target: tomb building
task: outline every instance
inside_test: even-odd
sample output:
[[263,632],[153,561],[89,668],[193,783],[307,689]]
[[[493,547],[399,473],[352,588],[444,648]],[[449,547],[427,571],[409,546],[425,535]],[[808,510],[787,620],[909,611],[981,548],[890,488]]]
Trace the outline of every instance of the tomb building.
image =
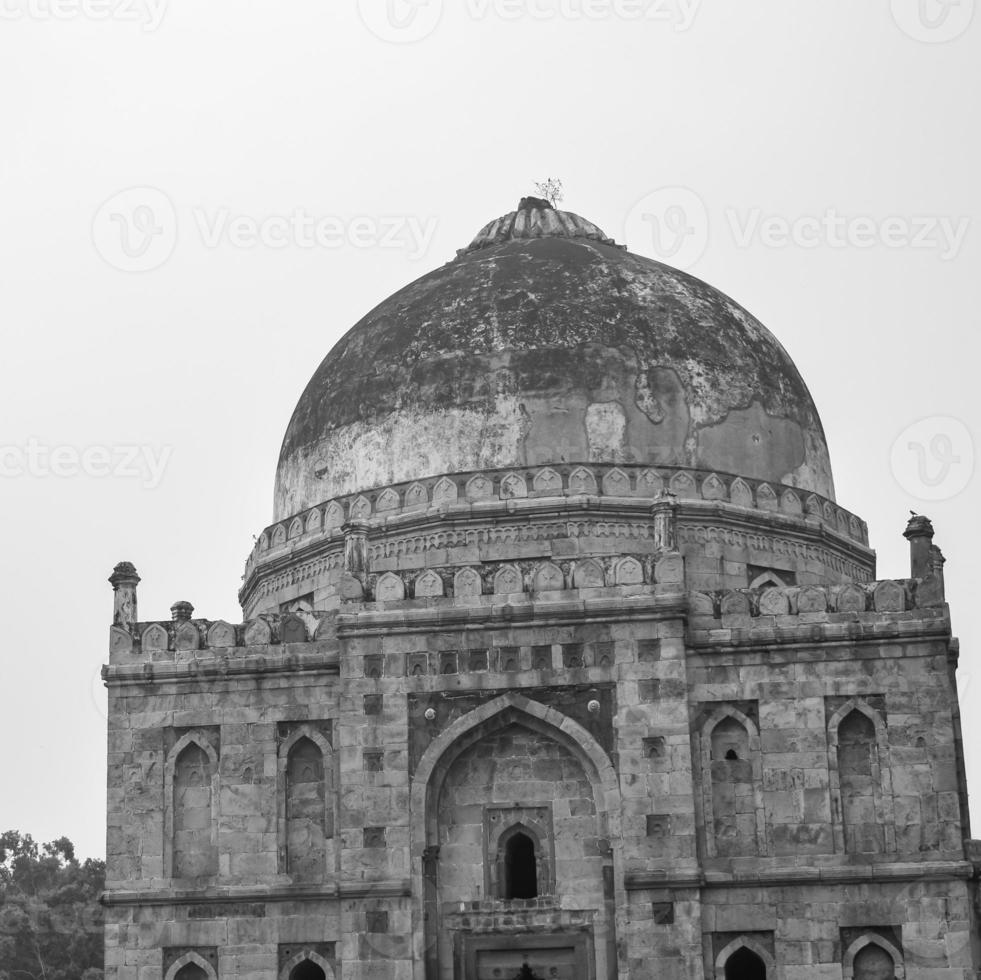
[[734,301],[698,279],[623,249],[591,222],[531,197],[484,228],[454,259],[378,304],[333,347],[304,389],[286,432],[275,478],[273,522],[260,532],[239,592],[242,622],[213,621],[181,601],[160,621],[139,618],[137,569],[123,561],[113,570],[114,620],[110,631],[106,978],[113,980],[960,980],[977,977],[976,890],[955,674],[958,652],[944,595],[943,559],[926,516],[909,519],[910,569],[880,579],[864,521],[838,504],[818,410],[793,362],[773,334]]

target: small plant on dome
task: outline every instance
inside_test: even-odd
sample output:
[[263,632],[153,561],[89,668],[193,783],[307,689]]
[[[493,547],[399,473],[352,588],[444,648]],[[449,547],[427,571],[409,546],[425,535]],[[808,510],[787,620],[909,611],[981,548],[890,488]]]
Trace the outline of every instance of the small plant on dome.
[[535,182],[536,189],[540,197],[548,202],[554,208],[564,199],[562,180],[558,178],[547,177],[545,180]]

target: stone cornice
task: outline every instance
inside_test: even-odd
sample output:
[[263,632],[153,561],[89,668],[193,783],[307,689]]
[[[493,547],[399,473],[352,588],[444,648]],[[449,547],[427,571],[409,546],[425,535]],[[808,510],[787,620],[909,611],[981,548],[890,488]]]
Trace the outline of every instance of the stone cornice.
[[[738,874],[698,870],[684,872],[656,871],[627,872],[623,878],[627,891],[673,888],[727,889],[753,887],[794,887],[841,884],[968,880],[974,878],[974,867],[969,861],[936,861],[833,867],[794,867],[767,869]],[[169,889],[139,890],[106,890],[99,899],[105,907],[213,905],[268,902],[320,901],[350,898],[394,898],[411,896],[411,882],[407,879],[370,882],[366,881],[331,882],[321,886],[275,886],[268,888],[212,888],[200,891]]]
[[686,644],[694,652],[705,655],[730,653],[734,649],[764,652],[777,649],[783,650],[821,645],[824,649],[842,644],[853,649],[856,643],[893,643],[904,640],[946,640],[950,638],[950,624],[948,619],[904,619],[884,617],[878,621],[800,622],[786,625],[737,628],[691,629]]
[[492,604],[475,605],[471,599],[466,605],[455,606],[450,599],[442,604],[413,609],[409,608],[377,611],[367,609],[341,613],[336,618],[338,637],[450,629],[483,628],[491,626],[507,627],[531,621],[537,626],[555,626],[593,622],[633,620],[656,620],[683,617],[687,609],[687,594],[682,591],[661,595],[614,596],[594,599],[542,602],[530,600],[523,594],[510,597],[490,596],[485,598],[497,600]]
[[667,871],[638,871],[625,873],[625,888],[630,891],[671,888],[711,888],[716,889],[757,887],[800,887],[812,885],[836,885],[863,882],[873,883],[927,881],[945,881],[971,879],[974,875],[974,866],[968,861],[935,861],[931,862],[899,862],[890,864],[829,867],[795,867],[763,869],[752,872],[736,874],[714,871],[691,871],[678,874]]
[[170,889],[136,890],[106,890],[100,897],[101,904],[107,907],[146,906],[179,906],[208,904],[221,905],[247,903],[318,901],[351,898],[395,898],[411,896],[411,885],[408,879],[373,881],[336,881],[317,886],[300,885],[274,886],[267,888],[211,888],[198,891]]
[[260,675],[265,677],[292,676],[301,673],[322,673],[332,675],[338,675],[340,660],[336,650],[325,654],[277,655],[248,654],[235,658],[235,650],[230,650],[231,656],[207,656],[203,658],[176,662],[160,661],[129,665],[103,665],[101,676],[107,686],[171,682],[200,684],[204,682]]

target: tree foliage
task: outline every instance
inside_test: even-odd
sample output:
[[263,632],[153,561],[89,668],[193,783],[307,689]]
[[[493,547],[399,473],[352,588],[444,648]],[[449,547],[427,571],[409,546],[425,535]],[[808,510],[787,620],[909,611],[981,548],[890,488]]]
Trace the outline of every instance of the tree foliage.
[[103,976],[103,914],[98,900],[105,883],[105,865],[103,861],[88,859],[79,863],[71,841],[65,837],[40,845],[29,835],[22,835],[17,831],[8,831],[0,835],[0,980],[100,980]]
[[555,208],[564,198],[562,179],[556,178],[548,177],[541,181],[536,181],[535,185],[540,197],[548,201]]

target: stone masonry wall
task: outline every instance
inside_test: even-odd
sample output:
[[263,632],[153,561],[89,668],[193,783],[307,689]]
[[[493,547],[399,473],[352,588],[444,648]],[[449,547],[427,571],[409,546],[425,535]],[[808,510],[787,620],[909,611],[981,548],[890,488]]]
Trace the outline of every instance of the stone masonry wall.
[[[966,980],[971,975],[969,864],[965,862],[948,621],[942,606],[916,607],[917,585],[909,582],[863,586],[861,605],[839,590],[824,606],[800,588],[702,596],[649,587],[560,590],[463,605],[449,597],[347,606],[342,615],[269,616],[242,627],[202,622],[135,625],[132,637],[116,627],[110,669],[107,979],[157,980],[181,954],[213,958],[219,976],[272,977],[306,954],[347,979],[418,980],[435,947],[446,979],[471,941],[529,935],[590,936],[587,976],[676,980],[714,979],[730,947],[752,949],[780,980],[840,977],[883,954],[857,955],[870,942],[903,965],[908,980]],[[486,807],[500,807],[541,831],[541,865],[554,881],[527,910],[496,905],[494,822]],[[426,916],[429,874],[435,875],[438,917]]]

